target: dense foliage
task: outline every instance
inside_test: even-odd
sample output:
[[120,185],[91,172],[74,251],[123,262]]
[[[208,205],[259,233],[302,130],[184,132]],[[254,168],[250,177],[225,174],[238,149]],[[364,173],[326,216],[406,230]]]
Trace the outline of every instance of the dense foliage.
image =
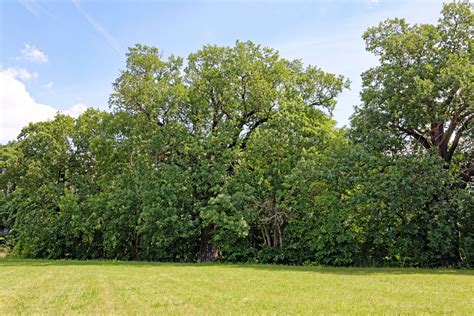
[[444,6],[438,25],[410,25],[400,19],[386,21],[364,33],[368,50],[380,57],[380,65],[363,73],[362,104],[352,116],[352,129],[337,129],[331,117],[338,95],[350,85],[344,77],[327,73],[318,68],[281,58],[276,51],[247,42],[237,42],[234,47],[205,46],[185,60],[172,56],[164,61],[156,48],[138,45],[128,50],[126,67],[114,84],[114,92],[110,98],[111,113],[90,109],[76,119],[58,114],[54,120],[32,124],[24,128],[17,140],[1,147],[0,173],[0,229],[7,232],[14,252],[21,256],[49,258],[103,258],[133,260],[187,261],[251,261],[296,264],[308,263],[336,265],[467,266],[474,264],[474,198],[472,194],[474,92],[473,35],[474,16],[468,3],[453,3]]

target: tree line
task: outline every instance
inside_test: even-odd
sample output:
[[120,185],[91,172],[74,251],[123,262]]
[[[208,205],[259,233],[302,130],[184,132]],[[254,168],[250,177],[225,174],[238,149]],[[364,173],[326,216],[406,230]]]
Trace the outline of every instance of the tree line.
[[37,258],[57,258],[143,260],[194,262],[213,261],[340,265],[447,266],[472,266],[474,262],[474,197],[472,193],[474,170],[474,47],[473,34],[474,16],[469,2],[453,2],[443,6],[438,24],[409,24],[402,19],[391,19],[367,30],[363,36],[368,51],[379,57],[379,65],[362,73],[361,104],[355,108],[350,128],[337,128],[332,117],[337,98],[350,84],[347,79],[301,62],[280,57],[277,51],[249,42],[236,42],[234,47],[206,46],[184,59],[174,56],[163,59],[157,48],[141,45],[130,48],[126,56],[126,66],[114,83],[109,112],[89,109],[76,119],[59,113],[53,120],[28,124],[16,140],[0,147],[0,229],[9,232],[6,241],[14,255]]

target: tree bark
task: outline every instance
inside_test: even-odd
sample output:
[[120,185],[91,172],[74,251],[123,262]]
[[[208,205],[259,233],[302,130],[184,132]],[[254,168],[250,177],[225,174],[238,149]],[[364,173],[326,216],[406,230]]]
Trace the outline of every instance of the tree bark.
[[218,260],[222,257],[216,245],[212,243],[211,237],[213,233],[216,229],[212,226],[207,226],[201,229],[200,244],[200,248],[198,256],[198,262],[208,262]]

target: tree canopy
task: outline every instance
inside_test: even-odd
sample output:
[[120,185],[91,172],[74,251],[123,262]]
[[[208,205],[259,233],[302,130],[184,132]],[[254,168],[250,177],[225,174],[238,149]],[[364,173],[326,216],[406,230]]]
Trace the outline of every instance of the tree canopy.
[[251,42],[236,42],[232,48],[208,45],[184,58],[173,56],[164,59],[157,48],[138,44],[127,52],[125,67],[113,84],[114,91],[109,98],[110,112],[89,109],[76,119],[59,113],[54,120],[27,125],[15,141],[0,147],[0,229],[9,232],[6,242],[15,254],[28,257],[53,258],[103,258],[127,260],[260,262],[294,264],[431,266],[472,266],[474,262],[474,197],[472,193],[473,152],[473,12],[467,2],[445,4],[438,25],[410,25],[401,19],[388,20],[364,33],[367,49],[379,57],[379,65],[363,73],[362,104],[357,107],[349,128],[337,128],[332,114],[342,90],[349,88],[349,82],[344,76],[328,73],[317,67],[282,58],[277,51]]
[[367,30],[363,36],[368,51],[379,57],[380,64],[362,74],[363,88],[361,95],[363,105],[357,108],[352,120],[355,130],[356,139],[381,149],[406,152],[421,149],[430,152],[435,152],[449,165],[454,160],[462,165],[462,180],[469,183],[474,175],[474,144],[473,139],[474,111],[474,14],[468,2],[454,2],[444,5],[438,25],[424,24],[409,25],[404,19],[391,19]]

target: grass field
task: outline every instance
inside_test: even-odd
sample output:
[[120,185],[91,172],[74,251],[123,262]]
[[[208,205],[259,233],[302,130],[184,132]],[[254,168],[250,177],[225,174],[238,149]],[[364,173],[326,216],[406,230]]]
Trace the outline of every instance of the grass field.
[[65,314],[83,313],[120,314],[326,314],[435,314],[439,313],[474,315],[474,270],[429,270],[407,269],[293,267],[261,265],[189,264],[173,264],[109,262],[92,261],[86,262],[0,259],[0,314]]

